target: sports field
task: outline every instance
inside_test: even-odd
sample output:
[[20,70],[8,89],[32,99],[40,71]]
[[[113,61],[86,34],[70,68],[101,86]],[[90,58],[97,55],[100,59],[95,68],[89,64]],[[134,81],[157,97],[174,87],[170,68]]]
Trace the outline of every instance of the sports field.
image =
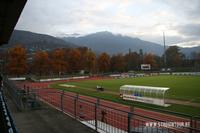
[[[146,86],[165,87],[169,87],[170,89],[166,94],[165,98],[169,99],[181,101],[188,103],[195,103],[200,104],[200,77],[198,76],[150,76],[148,77],[129,78],[119,79],[110,79],[88,80],[70,82],[66,82],[53,84],[50,86],[53,88],[68,90],[66,91],[78,92],[78,93],[102,98],[126,104],[132,104],[133,102],[124,101],[119,98],[119,90],[120,86],[127,84],[130,85],[141,85]],[[200,108],[196,107],[192,108],[188,106],[184,106],[179,104],[180,105],[174,105],[170,107],[167,108],[170,110],[177,111],[179,112],[199,114],[199,112]],[[106,90],[102,92],[97,92],[96,89],[97,84],[101,86]],[[143,105],[152,107],[156,107],[156,106],[134,102],[135,105]],[[162,107],[157,107],[160,108],[164,108]]]

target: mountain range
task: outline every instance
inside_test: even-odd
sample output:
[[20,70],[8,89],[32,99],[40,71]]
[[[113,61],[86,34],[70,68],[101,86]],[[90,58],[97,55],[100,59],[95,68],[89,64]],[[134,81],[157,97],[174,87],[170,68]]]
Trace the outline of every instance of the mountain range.
[[72,43],[65,41],[59,38],[54,37],[49,35],[35,33],[27,31],[15,30],[14,30],[12,34],[8,44],[3,46],[4,49],[11,47],[14,45],[19,44],[21,45],[30,51],[45,50],[51,50],[57,48],[67,48],[78,47]]
[[[69,48],[82,47],[84,46],[90,48],[96,52],[98,53],[105,52],[109,53],[110,54],[123,53],[127,53],[129,50],[138,52],[141,48],[145,54],[145,52],[150,52],[154,54],[161,55],[162,55],[163,51],[163,47],[162,45],[147,41],[142,40],[138,38],[135,38],[118,34],[114,34],[108,31],[100,32],[95,33],[83,36],[77,36],[73,37],[69,36],[60,38],[48,35],[35,33],[27,31],[15,30],[14,31],[12,35],[8,44],[0,48],[6,49],[16,44],[20,44],[26,48],[30,51],[45,50],[51,50],[57,48]],[[190,56],[192,52],[197,51],[195,52],[200,52],[200,46],[196,47],[188,48],[180,48],[181,52],[183,52],[186,56]]]
[[[99,32],[95,33],[80,37],[67,37],[61,38],[66,41],[71,42],[79,46],[85,46],[90,48],[94,50],[94,51],[105,52],[112,54],[121,53],[127,53],[129,50],[130,49],[133,51],[139,52],[140,49],[142,49],[145,54],[145,52],[150,53],[148,52],[153,53],[158,55],[162,55],[164,50],[163,45],[147,41],[142,40],[138,38],[128,37],[130,36],[125,36],[118,34],[114,34],[110,32],[106,31],[102,32]],[[182,52],[187,55],[185,56],[190,56],[191,52],[195,51],[198,52],[200,51],[200,46],[197,47],[189,48],[184,48],[180,47],[181,52]]]
[[130,49],[133,51],[138,51],[142,48],[143,52],[148,52],[155,53],[161,55],[162,52],[163,54],[163,48],[161,45],[154,43],[142,40],[141,40],[138,38],[132,38],[127,36],[123,36],[119,34],[117,35],[114,34],[110,32],[105,31],[103,32],[99,32],[80,37],[67,37],[61,38],[66,41],[71,42],[80,46],[85,46],[90,48],[95,51],[106,52],[111,54],[122,53],[127,53],[129,50]]

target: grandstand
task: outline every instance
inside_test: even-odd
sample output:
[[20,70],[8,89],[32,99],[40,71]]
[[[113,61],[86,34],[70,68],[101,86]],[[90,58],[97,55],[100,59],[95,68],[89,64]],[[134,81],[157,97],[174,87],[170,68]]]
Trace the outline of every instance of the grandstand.
[[[1,0],[0,3],[0,25],[0,46],[5,44],[5,46],[8,42],[16,24],[21,13],[26,3],[26,0],[19,0],[21,1],[14,0],[10,1],[6,0]],[[0,132],[5,133],[16,133],[17,131],[16,129],[12,118],[6,102],[5,103],[5,99],[2,83],[3,85],[3,80],[2,82],[3,77],[1,77],[0,90],[0,117]],[[0,72],[1,73],[3,73],[3,69],[1,67]],[[0,66],[2,66],[1,64]]]
[[[9,132],[16,133],[17,131],[15,126],[11,115],[6,102],[5,103],[5,99],[2,91],[0,91],[0,117],[1,115],[0,120],[0,124],[1,122],[0,127],[0,131],[1,133],[5,133]],[[1,87],[0,89],[2,89]]]

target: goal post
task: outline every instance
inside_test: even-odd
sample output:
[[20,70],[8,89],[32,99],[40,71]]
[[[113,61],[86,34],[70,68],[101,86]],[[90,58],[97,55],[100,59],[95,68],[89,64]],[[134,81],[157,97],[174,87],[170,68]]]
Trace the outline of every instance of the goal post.
[[166,106],[165,107],[169,106],[169,104],[166,104],[165,101],[165,95],[166,91],[170,89],[171,88],[161,87],[144,86],[127,85],[124,85],[120,87],[120,95],[124,100],[128,100],[140,102],[151,104],[162,106]]

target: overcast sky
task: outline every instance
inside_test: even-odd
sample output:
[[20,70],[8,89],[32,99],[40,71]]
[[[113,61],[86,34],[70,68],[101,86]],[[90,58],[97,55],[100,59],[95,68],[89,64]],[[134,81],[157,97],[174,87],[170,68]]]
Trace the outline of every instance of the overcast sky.
[[103,31],[109,31],[114,33],[118,33],[134,37],[138,37],[145,40],[154,42],[162,44],[162,32],[165,31],[166,37],[166,41],[167,45],[177,44],[181,46],[191,46],[200,45],[200,0],[28,0],[26,5],[17,24],[16,29],[29,31],[57,36],[63,36],[69,34],[77,33],[83,35],[96,32]]

